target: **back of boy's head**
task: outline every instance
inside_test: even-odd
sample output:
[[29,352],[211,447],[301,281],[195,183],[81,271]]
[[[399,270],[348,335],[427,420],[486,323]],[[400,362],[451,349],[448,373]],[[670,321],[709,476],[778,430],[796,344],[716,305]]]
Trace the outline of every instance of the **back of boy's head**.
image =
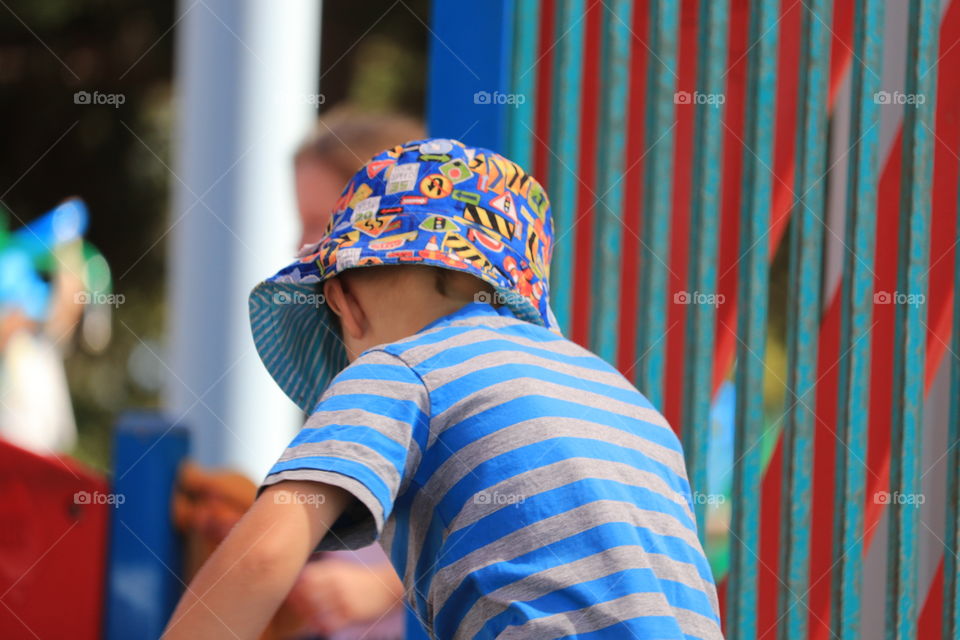
[[[416,265],[433,268],[432,283],[438,294],[462,296],[507,306],[516,318],[559,331],[549,304],[549,264],[554,238],[548,198],[540,183],[516,164],[488,149],[468,147],[459,141],[439,138],[408,142],[374,156],[346,185],[320,241],[301,250],[300,259],[258,286],[251,295],[251,320],[258,351],[276,380],[298,404],[312,408],[312,402],[345,363],[341,346],[328,335],[336,325],[324,303],[306,312],[283,302],[306,292],[315,295],[317,286],[334,277],[362,278],[361,272],[376,267],[369,277],[388,277],[397,269]],[[301,388],[293,382],[297,371],[309,377],[314,388]],[[325,353],[320,359],[302,351],[310,343]],[[482,283],[477,288],[466,275]]]

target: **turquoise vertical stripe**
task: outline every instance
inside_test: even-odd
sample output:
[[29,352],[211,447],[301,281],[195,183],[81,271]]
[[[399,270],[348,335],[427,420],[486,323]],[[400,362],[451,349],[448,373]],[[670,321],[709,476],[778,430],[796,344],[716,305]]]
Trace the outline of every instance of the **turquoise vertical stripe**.
[[590,349],[609,362],[615,363],[618,338],[618,329],[622,234],[627,233],[621,221],[624,199],[623,175],[625,161],[631,38],[632,0],[611,0],[604,6],[601,36],[601,86],[597,173],[597,204],[594,215],[595,235],[591,300]]
[[[729,8],[727,0],[701,2],[699,9],[699,41],[697,91],[707,99],[689,107],[696,109],[694,140],[691,216],[690,289],[686,342],[687,346],[686,359],[688,366],[685,382],[685,400],[683,436],[688,475],[695,493],[707,490],[707,462],[710,426],[717,278],[717,250],[719,231],[723,142],[723,95],[727,54]],[[705,541],[705,522],[706,500],[695,500],[694,507],[701,540]]]
[[790,233],[790,270],[787,315],[788,370],[783,454],[784,476],[782,508],[779,614],[779,637],[789,640],[807,639],[807,600],[810,546],[813,446],[815,419],[817,361],[821,310],[821,288],[825,201],[824,195],[827,145],[827,106],[832,4],[825,0],[815,0],[804,4],[799,67],[795,194]]
[[[906,55],[905,93],[925,96],[924,102],[912,108],[904,108],[897,291],[892,301],[895,305],[893,388],[893,412],[891,430],[890,490],[909,497],[921,491],[920,470],[925,383],[926,297],[929,256],[929,223],[931,208],[932,162],[934,151],[935,92],[940,3],[929,0],[916,0],[909,5],[908,40]],[[886,604],[886,638],[915,638],[917,613],[918,509],[896,504],[890,500]],[[899,297],[903,295],[908,296],[901,304]]]
[[759,0],[751,6],[748,41],[752,46],[748,53],[748,69],[745,102],[743,166],[743,200],[741,204],[737,359],[736,372],[736,405],[731,523],[731,545],[727,605],[726,630],[730,638],[753,640],[756,636],[757,582],[762,474],[761,441],[764,428],[763,386],[768,297],[769,270],[767,233],[772,199],[772,175],[777,71],[778,29],[780,2],[776,0]]
[[648,46],[647,102],[646,119],[645,164],[642,238],[644,247],[641,263],[637,350],[639,354],[638,385],[657,409],[662,409],[665,365],[667,300],[669,265],[670,220],[672,200],[675,111],[674,93],[676,88],[677,48],[680,3],[673,0],[650,0],[650,34]]
[[871,345],[870,336],[873,309],[874,259],[878,178],[879,107],[874,97],[881,88],[884,0],[857,0],[855,8],[854,51],[851,74],[851,116],[844,262],[841,289],[842,306],[838,372],[838,390],[836,472],[831,625],[841,640],[853,640],[859,637],[868,425],[870,400]]
[[533,158],[533,143],[534,115],[536,110],[537,44],[540,0],[514,0],[513,4],[511,72],[511,92],[515,99],[507,113],[507,154],[509,158],[527,171],[532,170]]
[[555,66],[552,94],[549,175],[548,183],[554,222],[555,241],[551,269],[551,292],[553,308],[563,333],[569,332],[572,307],[573,255],[571,248],[574,239],[573,226],[576,216],[577,187],[579,183],[578,168],[584,40],[584,0],[557,0],[555,38]]

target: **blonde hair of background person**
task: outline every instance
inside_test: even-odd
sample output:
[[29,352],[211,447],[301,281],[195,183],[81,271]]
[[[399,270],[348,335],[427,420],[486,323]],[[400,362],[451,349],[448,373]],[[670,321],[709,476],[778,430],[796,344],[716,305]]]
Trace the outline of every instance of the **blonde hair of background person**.
[[422,123],[408,116],[368,112],[347,105],[333,108],[322,116],[313,130],[299,147],[294,156],[296,196],[302,225],[302,231],[299,246],[317,241],[320,237],[343,187],[358,169],[373,156],[394,145],[409,140],[421,139],[426,135]]

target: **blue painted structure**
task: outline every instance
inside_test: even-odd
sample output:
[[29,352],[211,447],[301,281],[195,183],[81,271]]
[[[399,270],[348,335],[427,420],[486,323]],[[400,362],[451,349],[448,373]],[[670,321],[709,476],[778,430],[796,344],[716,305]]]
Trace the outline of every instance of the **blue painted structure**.
[[112,513],[109,531],[109,544],[105,635],[110,640],[159,638],[184,588],[180,542],[172,521],[172,501],[179,465],[188,452],[188,435],[185,429],[152,412],[125,413],[117,422],[114,443],[113,466],[113,493],[124,498]]

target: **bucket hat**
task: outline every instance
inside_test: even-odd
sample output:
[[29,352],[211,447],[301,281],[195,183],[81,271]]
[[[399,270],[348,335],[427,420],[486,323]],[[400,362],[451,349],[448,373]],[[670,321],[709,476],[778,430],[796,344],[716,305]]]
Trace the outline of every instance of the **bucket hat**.
[[343,190],[321,240],[300,250],[298,259],[255,287],[249,298],[251,327],[256,348],[270,374],[290,398],[306,412],[312,411],[331,379],[348,363],[336,318],[323,299],[321,283],[348,269],[379,265],[427,265],[469,273],[492,286],[495,294],[477,293],[477,302],[505,304],[517,318],[560,332],[549,304],[549,267],[553,238],[549,201],[543,187],[521,167],[489,149],[469,147],[454,139],[435,138],[409,142],[378,154],[354,175]]

